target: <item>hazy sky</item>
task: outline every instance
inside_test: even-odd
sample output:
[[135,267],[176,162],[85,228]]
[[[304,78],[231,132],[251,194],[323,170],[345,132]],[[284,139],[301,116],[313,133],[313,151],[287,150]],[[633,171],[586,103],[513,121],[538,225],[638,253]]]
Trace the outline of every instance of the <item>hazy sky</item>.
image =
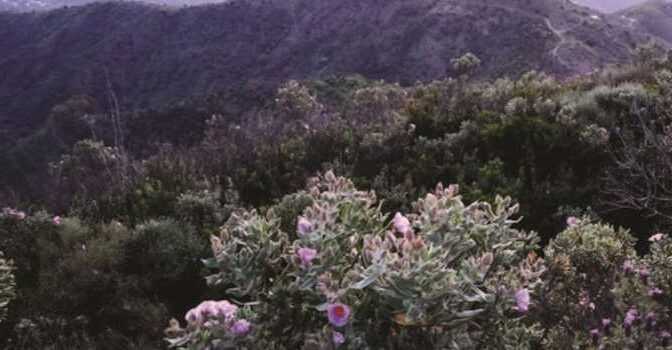
[[577,3],[595,8],[604,12],[613,12],[635,5],[645,2],[647,0],[571,0]]

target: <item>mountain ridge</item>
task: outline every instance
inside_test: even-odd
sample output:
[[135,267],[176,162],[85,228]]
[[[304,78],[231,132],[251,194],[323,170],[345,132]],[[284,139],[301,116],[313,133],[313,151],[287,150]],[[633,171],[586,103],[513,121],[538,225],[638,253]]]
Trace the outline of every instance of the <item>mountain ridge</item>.
[[566,1],[552,0],[535,1],[509,0],[493,3],[481,0],[358,1],[298,0],[287,2],[271,0],[238,0],[229,2],[176,9],[130,2],[98,3],[43,12],[14,14],[0,12],[0,51],[8,53],[0,58],[0,124],[0,134],[11,133],[10,142],[40,125],[52,107],[73,95],[88,94],[105,105],[108,80],[125,109],[156,108],[198,96],[206,96],[249,80],[263,80],[270,84],[287,80],[343,74],[361,74],[366,77],[410,84],[416,81],[428,81],[454,75],[449,60],[471,51],[482,60],[481,77],[516,75],[529,70],[539,70],[560,76],[587,73],[605,65],[626,62],[631,59],[635,45],[647,41],[645,33],[628,27],[629,22],[617,16],[604,15]]

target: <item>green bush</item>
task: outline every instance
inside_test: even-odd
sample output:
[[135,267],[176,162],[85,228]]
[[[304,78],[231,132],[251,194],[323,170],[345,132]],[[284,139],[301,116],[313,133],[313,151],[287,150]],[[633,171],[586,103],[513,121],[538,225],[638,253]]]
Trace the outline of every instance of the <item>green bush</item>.
[[139,287],[147,297],[160,299],[168,306],[170,310],[182,312],[191,302],[201,296],[204,288],[204,283],[200,273],[201,265],[200,259],[207,254],[207,239],[204,234],[195,230],[192,225],[180,223],[172,219],[159,219],[148,221],[136,227],[131,233],[129,239],[124,242],[121,257],[123,257],[123,271],[130,276],[136,276]]

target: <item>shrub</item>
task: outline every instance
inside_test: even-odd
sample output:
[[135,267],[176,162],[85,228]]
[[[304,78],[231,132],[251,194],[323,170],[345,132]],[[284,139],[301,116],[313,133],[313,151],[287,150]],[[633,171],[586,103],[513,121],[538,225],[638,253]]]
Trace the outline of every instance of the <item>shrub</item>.
[[13,271],[13,262],[5,258],[2,252],[0,252],[0,323],[6,318],[9,303],[16,295],[15,287],[16,287]]
[[[545,348],[590,348],[605,349],[629,347],[636,348],[665,348],[670,344],[670,289],[672,280],[669,258],[672,248],[670,240],[662,234],[653,235],[650,239],[653,243],[651,253],[641,259],[636,256],[633,247],[634,240],[625,230],[615,230],[608,226],[590,223],[585,219],[572,225],[550,244],[546,251],[549,266],[545,278],[545,313],[543,317],[556,323],[548,325],[549,331],[545,341]],[[556,319],[551,315],[561,315]]]
[[[254,211],[234,214],[224,226],[220,236],[212,238],[213,258],[206,260],[206,266],[220,270],[207,278],[210,284],[228,286],[227,294],[250,307],[253,324],[255,345],[278,349],[287,348],[326,349],[343,343],[346,348],[412,347],[443,348],[447,346],[516,348],[533,344],[540,336],[538,327],[525,322],[524,316],[541,282],[539,278],[544,269],[542,260],[527,257],[536,247],[537,235],[511,229],[518,206],[510,206],[510,199],[498,197],[493,205],[482,202],[464,205],[454,185],[444,189],[440,184],[434,192],[413,204],[415,213],[404,216],[397,213],[391,223],[381,210],[374,193],[358,191],[350,181],[328,172],[323,176],[310,180],[307,193],[313,202],[297,220],[296,232],[283,232],[273,209],[265,217]],[[184,330],[172,324],[172,341],[189,349],[203,349],[209,345],[200,343],[199,335],[216,325],[201,323],[191,314],[187,314],[188,327]]]
[[160,219],[150,220],[136,227],[128,239],[124,243],[122,256],[124,257],[123,269],[128,275],[137,276],[139,287],[145,295],[158,297],[167,304],[171,311],[183,311],[192,301],[197,299],[203,291],[204,284],[200,274],[201,265],[199,259],[207,253],[207,239],[188,224],[182,224],[172,219]]

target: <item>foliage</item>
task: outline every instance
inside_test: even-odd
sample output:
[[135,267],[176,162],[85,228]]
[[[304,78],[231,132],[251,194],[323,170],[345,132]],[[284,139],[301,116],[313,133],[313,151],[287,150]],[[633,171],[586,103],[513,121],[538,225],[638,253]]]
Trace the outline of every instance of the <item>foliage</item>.
[[8,305],[11,300],[15,298],[16,294],[16,285],[13,273],[13,263],[11,260],[7,260],[0,251],[0,323],[6,318]]
[[636,256],[633,247],[633,239],[625,230],[615,230],[608,226],[591,223],[585,217],[580,223],[572,224],[552,242],[546,250],[549,266],[544,280],[547,289],[545,294],[546,314],[541,316],[549,322],[548,335],[545,341],[545,348],[587,348],[606,349],[627,347],[666,348],[670,342],[669,295],[671,277],[669,267],[670,241],[665,235],[661,233],[650,236],[652,252],[641,258]]
[[[395,216],[391,227],[387,216],[381,211],[374,192],[357,191],[352,182],[330,172],[311,180],[307,194],[313,202],[297,220],[297,227],[290,232],[283,231],[272,207],[264,217],[255,211],[234,214],[223,227],[220,236],[212,238],[213,258],[206,260],[206,265],[219,271],[207,278],[210,284],[228,286],[227,293],[248,305],[255,312],[253,344],[277,348],[327,349],[344,342],[345,348],[380,347],[404,348],[421,345],[429,348],[500,346],[517,349],[523,344],[530,346],[540,335],[538,326],[526,324],[520,316],[527,311],[528,305],[517,297],[521,292],[534,294],[544,269],[542,260],[527,258],[536,246],[537,236],[510,228],[518,206],[511,206],[509,198],[498,197],[494,205],[477,201],[468,206],[463,204],[455,186],[444,188],[439,184],[434,192],[413,204],[415,213]],[[187,313],[188,328],[172,341],[179,345],[196,338],[212,326],[196,324]]]

